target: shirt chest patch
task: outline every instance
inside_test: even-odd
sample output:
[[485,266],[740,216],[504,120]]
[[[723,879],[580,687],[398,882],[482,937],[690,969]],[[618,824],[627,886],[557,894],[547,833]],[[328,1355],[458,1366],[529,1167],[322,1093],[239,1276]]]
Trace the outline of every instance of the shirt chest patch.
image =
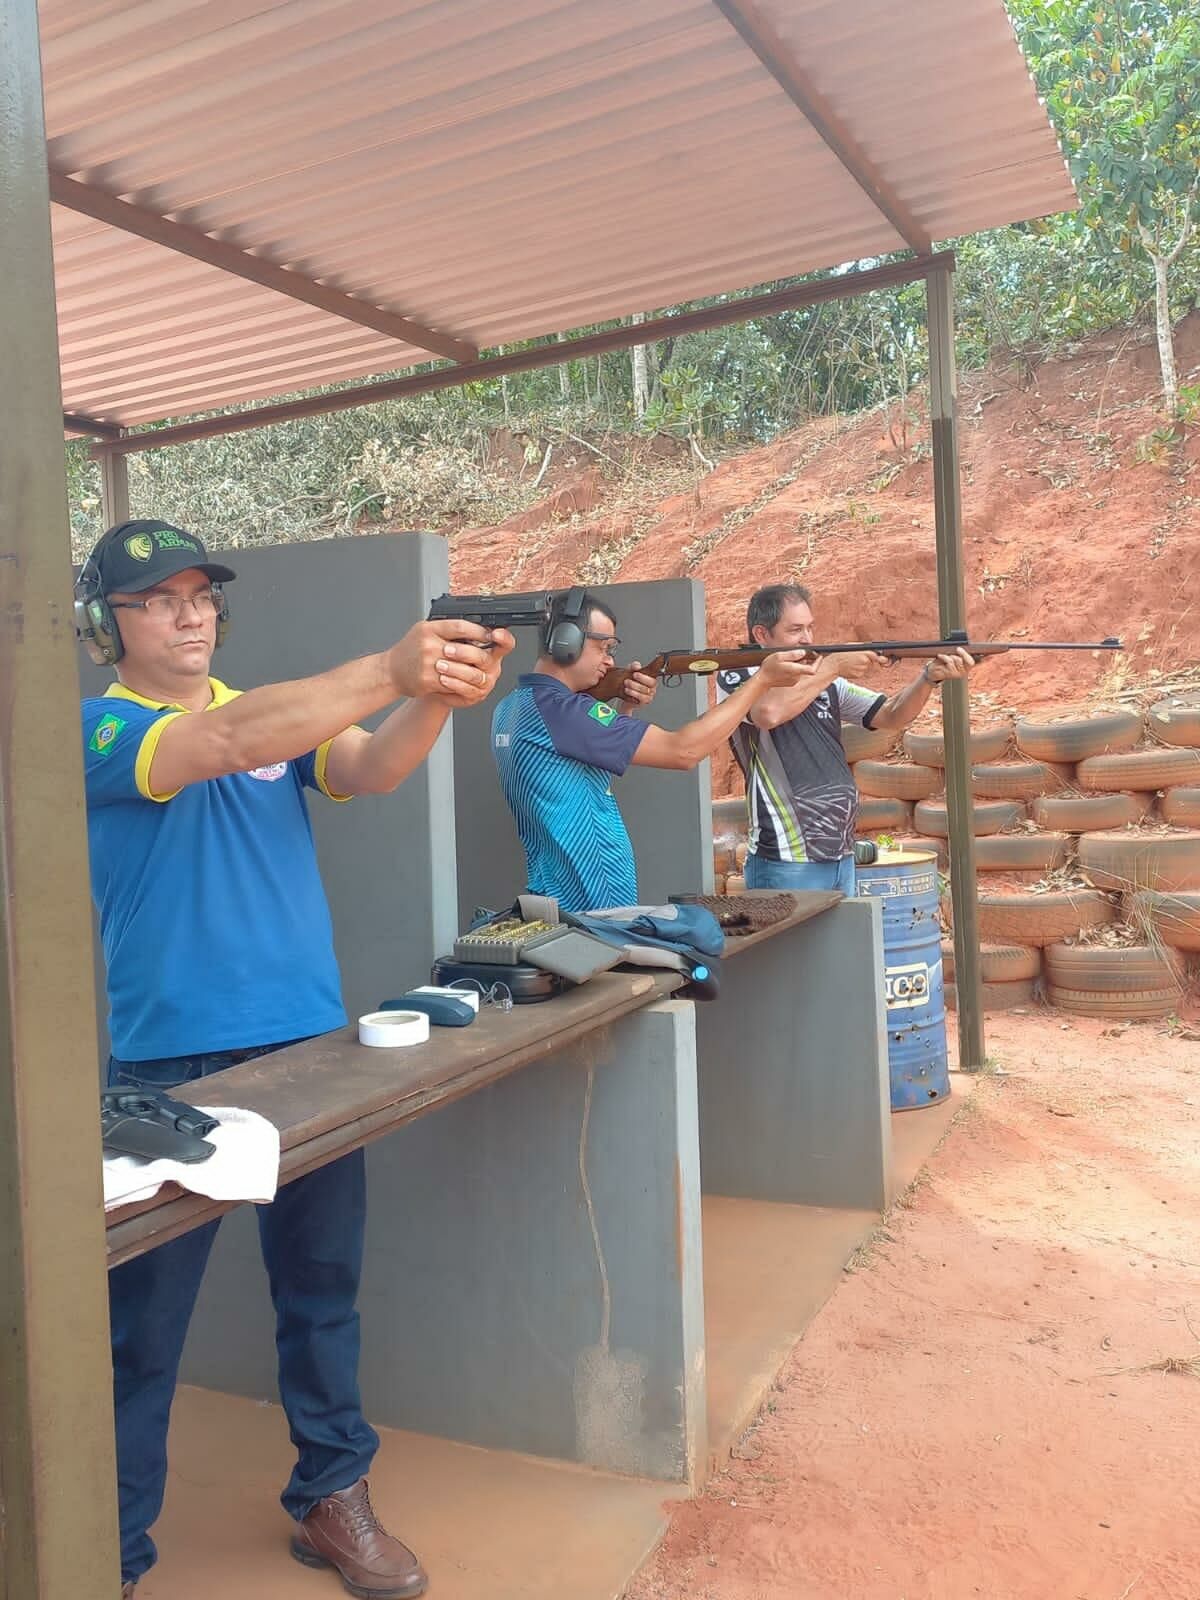
[[253,779],[264,782],[276,782],[286,774],[288,767],[288,762],[271,764],[250,770],[246,775]]

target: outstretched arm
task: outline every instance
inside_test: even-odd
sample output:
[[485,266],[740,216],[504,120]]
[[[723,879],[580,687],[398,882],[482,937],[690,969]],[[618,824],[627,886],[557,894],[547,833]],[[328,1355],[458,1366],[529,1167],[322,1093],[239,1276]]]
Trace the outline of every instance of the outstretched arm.
[[653,726],[649,727],[632,757],[633,765],[682,770],[694,768],[729,738],[755,705],[771,690],[785,691],[803,682],[813,671],[812,663],[803,659],[803,649],[769,656],[756,673],[715,706],[680,729],[672,731]]
[[840,677],[852,677],[887,665],[884,658],[869,651],[860,651],[813,657],[807,664],[808,675],[794,685],[774,690],[762,697],[749,714],[756,727],[769,731],[790,721],[801,713]]
[[895,695],[888,699],[872,718],[872,726],[877,729],[898,730],[905,728],[917,717],[928,701],[934,686],[946,681],[965,678],[977,663],[962,647],[924,662],[921,673]]
[[[494,637],[484,628],[461,621],[419,623],[389,650],[356,660],[309,678],[255,688],[213,711],[177,714],[165,721],[150,764],[149,785],[154,795],[172,794],[191,783],[294,759],[333,739],[326,777],[329,789],[343,795],[393,787],[424,757],[453,706],[474,704],[489,692],[514,641],[506,631],[496,633],[494,649],[480,649]],[[412,699],[372,735],[351,725],[402,697]],[[383,735],[372,756],[365,752]],[[337,736],[352,733],[344,744]]]

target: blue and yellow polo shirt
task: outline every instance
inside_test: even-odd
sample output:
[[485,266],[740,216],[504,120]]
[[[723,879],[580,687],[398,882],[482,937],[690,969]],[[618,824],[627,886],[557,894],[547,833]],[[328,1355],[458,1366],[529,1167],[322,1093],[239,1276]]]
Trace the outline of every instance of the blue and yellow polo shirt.
[[[173,794],[154,794],[149,783],[150,764],[163,730],[175,716],[201,714],[147,700],[118,683],[81,706],[92,887],[106,960],[112,1052],[119,1059],[136,1061],[250,1047],[325,1032],[345,1024],[330,916],[318,869],[304,788],[324,791],[328,743],[297,760],[193,784]],[[238,692],[211,678],[212,710],[236,698]]]
[[493,749],[503,792],[515,819],[526,856],[529,891],[554,897],[568,913],[636,904],[637,886],[633,848],[611,788],[610,777],[624,774],[649,726],[583,694],[574,692],[553,676],[534,673],[520,675],[517,688],[496,705],[492,723]]

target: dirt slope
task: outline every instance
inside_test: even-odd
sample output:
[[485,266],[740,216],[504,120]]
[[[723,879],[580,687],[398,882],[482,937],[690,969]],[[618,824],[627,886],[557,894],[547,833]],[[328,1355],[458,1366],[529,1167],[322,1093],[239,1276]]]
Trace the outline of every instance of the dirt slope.
[[[1115,334],[1093,339],[1076,354],[1023,370],[996,367],[964,379],[959,400],[969,630],[977,636],[1074,639],[1119,634],[1129,647],[1126,658],[1013,654],[992,663],[974,683],[1000,702],[1037,710],[1105,696],[1131,680],[1176,670],[1200,656],[1200,520],[1197,516],[1200,428],[1169,448],[1147,450],[1146,441],[1160,422],[1154,345]],[[898,448],[899,419],[895,408],[850,419],[818,418],[769,445],[729,458],[663,498],[659,458],[642,454],[639,480],[582,446],[548,498],[496,527],[450,532],[453,584],[462,591],[690,576],[706,585],[712,643],[740,641],[747,595],[760,583],[791,578],[813,589],[821,638],[926,637],[937,633],[931,463],[926,419],[914,418],[905,449]],[[1200,378],[1200,314],[1193,313],[1178,330],[1181,382]],[[629,642],[643,658],[665,642],[648,639]]]

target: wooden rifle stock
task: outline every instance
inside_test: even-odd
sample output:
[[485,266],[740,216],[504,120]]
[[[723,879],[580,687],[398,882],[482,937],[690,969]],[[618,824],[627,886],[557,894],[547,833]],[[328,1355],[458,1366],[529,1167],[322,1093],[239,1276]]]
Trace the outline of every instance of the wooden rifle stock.
[[619,697],[632,669],[673,685],[689,675],[707,676],[719,671],[759,665],[769,655],[799,648],[812,657],[861,652],[877,653],[892,662],[908,659],[930,660],[962,648],[977,659],[1014,650],[1121,650],[1120,640],[1112,636],[1100,641],[1070,642],[1044,641],[971,641],[965,633],[954,631],[942,639],[922,641],[859,641],[799,646],[755,647],[660,653],[640,669],[611,668],[590,692],[599,701]]

